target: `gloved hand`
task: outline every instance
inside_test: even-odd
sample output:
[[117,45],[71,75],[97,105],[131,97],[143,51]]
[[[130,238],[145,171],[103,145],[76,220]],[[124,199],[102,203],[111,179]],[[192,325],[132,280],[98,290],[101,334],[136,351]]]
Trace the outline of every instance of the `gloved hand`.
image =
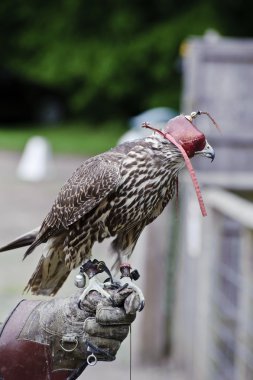
[[84,310],[91,310],[91,315],[86,318],[84,322],[84,335],[85,343],[89,356],[88,362],[91,366],[98,360],[109,361],[114,360],[121,343],[125,339],[128,334],[129,326],[134,320],[136,316],[136,311],[139,305],[138,298],[132,290],[126,288],[119,291],[120,292],[107,290],[111,295],[113,301],[113,305],[109,303],[109,301],[102,298],[101,295],[94,291],[87,296],[82,306]]
[[[129,326],[135,318],[135,313],[139,305],[139,299],[132,289],[126,288],[120,290],[108,287],[107,291],[111,294],[112,302],[108,301],[95,291],[90,292],[83,302],[81,311],[77,306],[80,292],[69,298],[63,299],[54,299],[47,301],[23,301],[16,309],[3,330],[4,345],[2,360],[0,355],[0,374],[5,380],[16,378],[20,380],[27,378],[32,380],[57,379],[77,379],[87,365],[87,358],[89,364],[93,365],[98,360],[109,361],[114,360],[121,343],[127,337]],[[14,332],[15,342],[9,345],[11,352],[8,351],[8,334],[4,334],[8,329],[8,323],[15,319],[16,327],[10,326]],[[20,313],[23,317],[27,313],[22,324],[18,326]],[[0,339],[0,352],[1,354],[1,337]],[[25,375],[19,372],[25,370]],[[6,360],[12,360],[8,364]],[[4,367],[5,373],[1,372]],[[47,377],[49,372],[51,377]]]

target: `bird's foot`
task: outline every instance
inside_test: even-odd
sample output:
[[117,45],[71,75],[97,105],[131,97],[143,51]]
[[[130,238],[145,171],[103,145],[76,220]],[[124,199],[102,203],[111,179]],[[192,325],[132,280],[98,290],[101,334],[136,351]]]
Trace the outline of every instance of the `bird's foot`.
[[86,274],[88,277],[90,279],[97,274],[100,273],[104,272],[108,274],[110,278],[111,283],[113,284],[113,282],[114,282],[110,271],[106,265],[104,261],[99,261],[95,259],[93,261],[89,260],[80,267],[80,272],[82,273],[86,273]]
[[[103,261],[99,261],[95,259],[93,261],[89,260],[80,267],[80,273],[76,277],[75,282],[76,286],[81,288],[84,287],[86,282],[84,274],[85,273],[89,279],[89,285],[85,289],[79,299],[78,306],[81,309],[81,304],[90,291],[96,291],[109,300],[112,301],[110,294],[104,290],[105,285],[99,281],[95,276],[100,273],[105,272],[109,275],[110,279],[110,284],[114,285],[114,282],[111,273],[106,265]],[[108,281],[107,284],[108,286]]]
[[120,266],[120,270],[122,275],[120,281],[120,288],[117,290],[119,291],[125,288],[127,288],[131,289],[137,294],[139,298],[139,302],[138,311],[142,311],[145,305],[145,299],[143,294],[141,290],[138,286],[134,284],[132,280],[136,280],[140,277],[139,273],[135,270],[131,272],[131,266],[128,264],[123,264]]
[[113,301],[109,293],[105,290],[104,289],[104,283],[100,282],[96,277],[97,276],[93,276],[89,281],[89,283],[87,287],[85,288],[83,292],[79,298],[78,302],[78,306],[81,310],[81,307],[82,303],[87,295],[92,291],[96,291],[111,302],[113,302]]
[[143,294],[141,290],[138,286],[134,284],[130,278],[129,276],[128,278],[124,278],[120,280],[121,286],[122,287],[118,290],[125,288],[128,288],[133,290],[139,297],[139,302],[138,311],[142,311],[145,305],[145,299]]

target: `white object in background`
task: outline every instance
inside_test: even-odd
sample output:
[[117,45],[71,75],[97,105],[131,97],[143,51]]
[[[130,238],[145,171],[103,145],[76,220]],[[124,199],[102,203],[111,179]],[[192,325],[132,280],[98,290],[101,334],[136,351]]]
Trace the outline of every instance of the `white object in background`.
[[30,181],[35,182],[43,180],[49,176],[50,169],[50,165],[52,158],[52,154],[50,145],[48,141],[44,138],[40,136],[35,136],[30,138],[26,145],[22,156],[18,166],[17,173],[18,178],[26,181]]
[[153,108],[146,111],[134,117],[129,120],[130,130],[123,134],[119,140],[118,145],[128,141],[132,141],[137,139],[144,138],[152,134],[150,130],[142,127],[142,123],[146,122],[159,129],[163,128],[167,121],[176,115],[175,111],[167,107],[156,107],[158,108]]

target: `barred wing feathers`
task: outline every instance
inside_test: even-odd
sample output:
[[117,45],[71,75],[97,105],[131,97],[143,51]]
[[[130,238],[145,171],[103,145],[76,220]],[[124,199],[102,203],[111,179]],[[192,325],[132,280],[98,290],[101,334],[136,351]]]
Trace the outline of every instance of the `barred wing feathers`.
[[50,237],[55,236],[67,229],[98,205],[107,195],[116,190],[118,182],[120,181],[120,169],[122,160],[125,155],[115,152],[109,152],[93,157],[87,160],[77,169],[66,183],[61,189],[53,205],[51,210],[43,222],[39,233],[36,239],[26,252],[24,257],[31,253],[35,247],[42,243],[47,241]]

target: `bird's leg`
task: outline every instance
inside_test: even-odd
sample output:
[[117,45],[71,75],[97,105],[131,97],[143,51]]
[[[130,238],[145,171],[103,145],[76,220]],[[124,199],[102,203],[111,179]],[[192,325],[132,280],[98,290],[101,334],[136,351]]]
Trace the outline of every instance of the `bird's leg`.
[[[90,291],[96,290],[94,291],[96,291],[111,301],[111,297],[109,293],[105,290],[104,289],[104,283],[101,283],[96,277],[96,275],[105,271],[110,277],[111,282],[113,285],[113,281],[112,276],[109,270],[104,262],[94,259],[93,261],[89,260],[83,264],[80,268],[80,274],[76,276],[76,280],[75,283],[78,287],[78,277],[84,276],[84,272],[86,274],[89,279],[89,283],[79,298],[78,305],[79,308],[81,308],[81,304]],[[80,283],[82,282],[81,280]],[[84,286],[79,286],[82,287]]]
[[137,293],[139,297],[139,305],[138,309],[139,311],[143,310],[143,309],[145,305],[145,299],[143,294],[140,288],[135,285],[132,281],[133,280],[137,280],[140,276],[137,270],[135,270],[131,272],[131,268],[130,264],[125,263],[120,265],[121,278],[120,279],[121,288],[118,291],[127,287],[131,289]]

